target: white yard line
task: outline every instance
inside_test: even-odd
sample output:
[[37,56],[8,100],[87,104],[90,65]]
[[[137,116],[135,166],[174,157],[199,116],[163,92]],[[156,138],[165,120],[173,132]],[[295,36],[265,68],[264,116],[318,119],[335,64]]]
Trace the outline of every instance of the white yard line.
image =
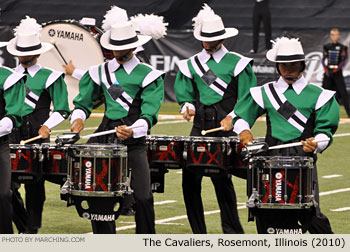
[[330,175],[322,176],[322,178],[326,178],[327,179],[339,177],[343,176],[344,175],[336,174],[332,174],[334,175]]
[[350,207],[342,207],[344,208],[332,209],[330,210],[336,212],[346,211],[350,211]]
[[167,201],[154,202],[154,205],[160,205],[169,204],[177,202],[176,200],[165,200]]
[[341,189],[335,190],[324,192],[319,193],[320,196],[333,194],[337,193],[350,191],[350,188],[345,188]]

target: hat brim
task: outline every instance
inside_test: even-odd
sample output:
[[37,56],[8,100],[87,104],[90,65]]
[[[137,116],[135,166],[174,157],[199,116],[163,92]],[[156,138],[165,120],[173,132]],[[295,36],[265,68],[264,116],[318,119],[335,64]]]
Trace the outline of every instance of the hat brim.
[[7,45],[7,51],[11,54],[17,56],[25,56],[38,55],[46,52],[52,49],[53,47],[53,45],[49,43],[41,42],[41,48],[37,50],[27,51],[18,51],[16,48],[16,37],[12,39],[11,39]]
[[266,54],[266,57],[269,61],[277,63],[286,63],[290,62],[307,61],[316,60],[318,59],[310,58],[298,59],[282,60],[276,60],[277,52],[273,48],[269,50],[268,50]]
[[9,42],[0,42],[0,48],[6,46],[8,43]]
[[138,41],[131,43],[123,45],[118,46],[110,44],[110,36],[111,30],[108,30],[102,35],[100,39],[100,43],[102,46],[103,47],[110,50],[125,50],[135,48],[144,44],[151,40],[152,38],[151,36],[143,35],[137,35],[138,39]]
[[225,33],[221,35],[212,37],[204,37],[200,35],[202,29],[198,28],[194,30],[194,36],[197,40],[205,42],[209,42],[216,41],[236,36],[239,32],[236,28],[225,28]]

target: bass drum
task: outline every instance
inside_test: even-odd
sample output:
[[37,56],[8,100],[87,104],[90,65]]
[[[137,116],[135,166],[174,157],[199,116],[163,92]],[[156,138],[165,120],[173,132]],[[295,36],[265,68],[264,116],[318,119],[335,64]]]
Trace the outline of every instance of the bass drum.
[[[101,64],[105,61],[105,52],[100,45],[99,40],[103,32],[95,26],[85,26],[74,20],[66,20],[62,21],[53,21],[42,24],[43,28],[40,33],[42,42],[55,43],[57,47],[63,56],[67,63],[71,60],[76,68],[84,70],[88,70],[90,66]],[[39,57],[38,62],[44,67],[52,68],[57,71],[65,72],[63,65],[65,63],[55,48],[54,48]],[[67,85],[68,93],[68,97],[70,109],[73,109],[73,100],[79,92],[79,80],[76,79],[69,75],[65,75],[65,81]]]

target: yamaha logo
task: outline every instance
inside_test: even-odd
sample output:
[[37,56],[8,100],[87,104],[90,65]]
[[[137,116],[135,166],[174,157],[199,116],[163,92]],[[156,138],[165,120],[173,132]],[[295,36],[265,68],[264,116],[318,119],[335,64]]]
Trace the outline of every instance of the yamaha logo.
[[274,234],[275,233],[275,229],[271,227],[267,229],[267,233],[270,234]]
[[54,29],[49,29],[48,34],[50,37],[54,37],[56,33]]
[[85,164],[86,167],[89,168],[93,165],[92,164],[91,161],[87,161]]

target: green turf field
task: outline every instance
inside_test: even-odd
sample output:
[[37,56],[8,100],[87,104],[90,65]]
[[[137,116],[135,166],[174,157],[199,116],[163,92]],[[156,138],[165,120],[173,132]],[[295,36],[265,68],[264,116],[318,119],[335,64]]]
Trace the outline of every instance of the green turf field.
[[[322,212],[330,219],[334,233],[350,233],[350,225],[347,224],[350,217],[350,146],[349,148],[350,137],[335,137],[334,144],[319,156],[318,167],[321,197],[321,206]],[[156,232],[173,234],[192,233],[186,217],[185,207],[183,201],[181,185],[181,170],[171,170],[165,176],[165,193],[155,193]],[[46,181],[46,200],[44,208],[42,228],[40,229],[40,233],[45,234],[68,233],[74,234],[79,233],[87,233],[91,232],[90,221],[79,217],[74,206],[66,208],[66,202],[60,199],[59,186]],[[204,177],[202,185],[202,197],[205,211],[207,214],[205,218],[208,232],[213,234],[222,233],[220,222],[220,214],[213,187],[209,178]],[[251,234],[256,234],[255,222],[247,222],[247,209],[244,207],[247,200],[246,194],[246,181],[235,177],[232,177],[237,195],[240,219],[246,233]],[[189,135],[192,124],[187,122],[163,124],[162,120],[161,123],[155,126],[152,130],[151,134],[157,134],[178,135],[185,136]],[[118,233],[135,233],[134,222],[134,218],[122,216],[117,221]],[[263,138],[265,130],[264,122],[257,122],[253,129],[254,136]],[[164,113],[171,114],[177,113],[179,107],[174,104],[164,104],[161,111]],[[89,118],[84,127],[89,128],[97,127],[101,119],[95,118]],[[69,123],[66,121],[58,127],[54,129],[53,135],[62,133],[59,130],[69,129]],[[340,125],[337,134],[350,132],[350,123]],[[342,192],[322,195],[322,193],[340,189],[347,189]],[[86,135],[92,133],[93,129],[82,131],[82,135]],[[323,176],[336,174],[341,176],[330,178],[323,178]],[[170,203],[159,205],[156,203],[165,201],[172,201]],[[341,117],[345,116],[343,109],[341,109]],[[343,208],[347,208],[347,210],[339,211]],[[22,185],[21,192],[24,194]]]

